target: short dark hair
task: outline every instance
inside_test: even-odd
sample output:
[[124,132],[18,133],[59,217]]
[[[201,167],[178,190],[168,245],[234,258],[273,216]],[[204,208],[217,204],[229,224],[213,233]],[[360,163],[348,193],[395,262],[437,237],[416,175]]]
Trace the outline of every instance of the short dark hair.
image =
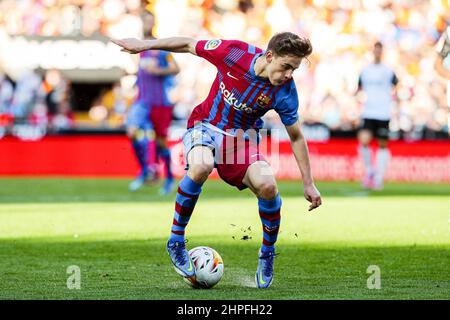
[[375,42],[374,47],[380,47],[378,48],[383,49],[383,45],[380,41],[376,41],[378,42]]
[[308,57],[312,52],[312,46],[310,40],[306,38],[300,37],[294,33],[288,32],[283,32],[274,35],[270,40],[268,44],[267,50],[271,51],[277,56],[285,56],[289,55],[304,58]]

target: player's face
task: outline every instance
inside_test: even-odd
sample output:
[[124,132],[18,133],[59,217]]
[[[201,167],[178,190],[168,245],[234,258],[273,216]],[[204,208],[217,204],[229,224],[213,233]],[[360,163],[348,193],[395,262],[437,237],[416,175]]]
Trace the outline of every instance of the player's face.
[[273,55],[270,51],[266,55],[266,60],[268,63],[267,69],[268,73],[268,77],[271,84],[276,86],[280,85],[284,82],[292,78],[294,72],[300,65],[302,61],[302,58],[294,56],[279,56]]
[[375,60],[378,61],[380,61],[382,57],[383,51],[382,47],[378,46],[374,46],[373,52]]

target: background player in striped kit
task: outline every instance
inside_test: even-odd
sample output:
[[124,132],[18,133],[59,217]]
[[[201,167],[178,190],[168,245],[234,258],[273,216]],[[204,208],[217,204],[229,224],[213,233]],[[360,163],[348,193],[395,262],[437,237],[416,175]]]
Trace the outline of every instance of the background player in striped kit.
[[[275,248],[280,222],[281,199],[277,187],[274,174],[270,166],[258,149],[258,135],[253,135],[263,124],[261,118],[268,110],[273,109],[278,113],[290,137],[293,152],[302,175],[305,198],[311,202],[309,211],[321,205],[321,196],[314,184],[311,172],[306,141],[303,137],[298,119],[298,97],[292,74],[312,52],[310,41],[288,32],[275,35],[270,41],[266,51],[241,41],[229,40],[196,40],[185,37],[177,37],[147,41],[134,39],[112,40],[126,52],[135,53],[147,50],[162,49],[174,52],[189,52],[204,58],[216,66],[218,72],[206,99],[194,109],[188,121],[188,130],[183,136],[188,166],[188,172],[180,182],[177,195],[172,230],[167,246],[168,251],[177,272],[185,277],[196,276],[185,245],[184,238],[185,229],[201,192],[202,186],[215,166],[220,176],[224,181],[240,190],[248,187],[257,197],[260,217],[263,225],[263,242],[258,255],[258,265],[255,277],[258,288],[267,288],[272,283]],[[244,159],[243,163],[223,161],[223,154],[231,151],[226,145],[230,140],[234,142],[231,152]]]
[[[149,152],[149,143],[156,138],[156,162],[160,157],[164,161],[166,172],[166,180],[160,191],[161,194],[167,194],[171,192],[174,182],[171,169],[171,159],[166,140],[167,136],[167,132],[172,116],[173,104],[169,101],[168,92],[173,83],[173,76],[179,72],[179,68],[176,62],[168,51],[145,51],[140,54],[140,59],[137,82],[138,90],[138,98],[131,108],[127,120],[127,133],[132,142],[133,149],[140,167],[140,172],[136,179],[129,184],[129,191],[135,191],[142,187],[149,177],[155,181],[157,177],[157,172],[156,165],[150,163]],[[144,39],[153,39],[154,16],[148,12],[142,13]]]
[[[390,155],[388,148],[389,130],[389,123],[391,116],[391,112],[394,102],[392,97],[397,95],[395,90],[398,80],[393,70],[387,66],[382,62],[383,46],[380,42],[376,42],[373,48],[374,61],[363,69],[359,77],[358,86],[358,91],[364,91],[365,95],[365,100],[363,106],[361,127],[358,133],[359,147],[359,152],[362,158],[365,168],[365,176],[362,183],[363,187],[378,190],[383,188],[384,175],[389,161]],[[378,142],[378,148],[376,154],[375,167],[372,163],[372,152],[369,145],[373,137],[377,138]]]

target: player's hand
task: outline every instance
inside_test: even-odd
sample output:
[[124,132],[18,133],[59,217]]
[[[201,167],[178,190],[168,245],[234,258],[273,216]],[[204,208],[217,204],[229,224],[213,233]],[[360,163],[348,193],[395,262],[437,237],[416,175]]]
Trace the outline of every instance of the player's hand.
[[121,47],[122,47],[121,51],[133,54],[135,54],[146,50],[144,41],[134,38],[127,38],[125,39],[111,39],[111,41]]
[[310,211],[318,207],[322,204],[321,196],[320,193],[313,183],[310,185],[305,185],[304,188],[304,195],[305,197],[311,204],[308,211]]
[[156,61],[152,58],[146,58],[142,59],[142,57],[139,64],[142,69],[143,69],[148,73],[155,75],[160,75],[161,71],[161,70],[158,66]]

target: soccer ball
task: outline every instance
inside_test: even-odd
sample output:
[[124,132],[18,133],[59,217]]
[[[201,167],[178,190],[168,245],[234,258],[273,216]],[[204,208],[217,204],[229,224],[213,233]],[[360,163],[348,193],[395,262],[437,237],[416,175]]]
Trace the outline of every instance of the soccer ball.
[[223,275],[224,271],[224,265],[223,260],[217,251],[209,247],[204,246],[200,246],[192,249],[188,252],[194,265],[196,277],[186,278],[185,279],[188,283],[195,288],[211,288],[219,282]]

